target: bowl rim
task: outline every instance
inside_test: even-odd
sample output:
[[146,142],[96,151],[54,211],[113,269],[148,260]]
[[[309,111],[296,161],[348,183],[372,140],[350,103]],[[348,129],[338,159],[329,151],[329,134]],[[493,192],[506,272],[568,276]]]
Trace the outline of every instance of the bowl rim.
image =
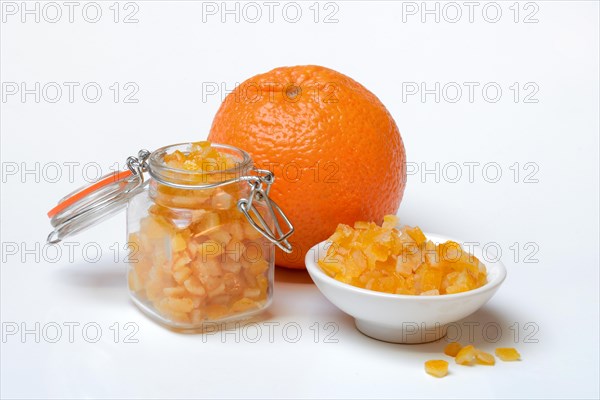
[[[326,245],[330,241],[326,240],[318,243],[310,248],[307,253],[305,259],[305,264],[311,278],[316,285],[315,275],[327,284],[335,286],[343,290],[354,292],[359,295],[366,295],[388,299],[422,301],[443,301],[464,298],[478,295],[496,289],[506,279],[507,271],[501,260],[486,264],[486,269],[490,265],[494,266],[496,273],[494,279],[485,283],[484,285],[476,289],[452,294],[436,295],[417,295],[395,294],[376,291],[355,286],[339,281],[325,273],[311,255],[318,254],[318,249]],[[444,240],[452,240],[461,243],[447,236],[428,232],[424,232],[425,236],[430,240],[430,236]]]

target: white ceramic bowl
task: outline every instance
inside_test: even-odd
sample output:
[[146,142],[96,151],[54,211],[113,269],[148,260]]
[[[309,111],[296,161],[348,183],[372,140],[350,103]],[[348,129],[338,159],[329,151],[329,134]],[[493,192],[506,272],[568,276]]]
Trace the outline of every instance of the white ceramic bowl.
[[[305,260],[307,269],[315,284],[327,299],[340,309],[354,318],[357,329],[366,335],[384,341],[398,343],[423,343],[437,340],[445,336],[447,325],[465,318],[480,308],[492,297],[506,277],[506,269],[501,261],[489,262],[483,256],[479,247],[474,247],[474,255],[486,265],[488,276],[488,282],[480,288],[461,293],[435,296],[402,295],[390,294],[359,288],[336,280],[321,270],[316,261],[326,255],[327,242],[321,242],[309,250]],[[438,244],[452,239],[433,234],[426,233],[427,238]]]

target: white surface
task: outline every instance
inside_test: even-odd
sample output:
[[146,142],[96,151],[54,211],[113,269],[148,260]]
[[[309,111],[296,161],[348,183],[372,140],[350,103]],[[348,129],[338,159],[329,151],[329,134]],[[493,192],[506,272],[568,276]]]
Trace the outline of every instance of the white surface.
[[[310,276],[323,295],[333,304],[355,319],[357,328],[366,335],[379,340],[395,343],[417,344],[435,341],[445,336],[449,325],[469,316],[486,304],[506,278],[506,268],[500,260],[486,264],[488,282],[482,287],[465,292],[450,295],[432,296],[397,295],[358,288],[338,281],[327,275],[316,262],[327,257],[328,242],[322,242],[310,248],[305,259],[306,268]],[[454,239],[425,232],[426,237],[435,243],[443,243]],[[473,255],[482,261],[484,254],[480,249],[475,249]]]
[[[460,368],[451,363],[451,375],[439,381],[423,373],[424,360],[441,357],[442,343],[408,346],[379,342],[356,332],[351,319],[329,303],[310,282],[307,274],[278,270],[274,303],[267,320],[277,324],[271,344],[267,325],[262,325],[263,337],[256,343],[229,335],[180,335],[163,329],[142,316],[127,299],[124,263],[114,263],[110,244],[124,241],[125,223],[123,215],[81,235],[71,261],[66,253],[54,264],[19,251],[43,243],[50,227],[44,213],[62,196],[84,182],[81,165],[75,168],[73,183],[65,175],[55,184],[31,175],[5,177],[1,193],[1,231],[3,247],[15,243],[18,254],[10,256],[4,247],[1,271],[1,319],[5,330],[11,323],[46,326],[46,336],[53,336],[52,323],[80,323],[71,344],[65,327],[59,343],[9,336],[1,346],[1,397],[383,397],[482,397],[598,398],[598,309],[598,107],[598,2],[536,2],[538,24],[513,23],[512,2],[501,2],[502,18],[497,24],[486,22],[477,11],[471,24],[463,7],[463,19],[455,24],[410,16],[402,23],[402,3],[354,1],[338,3],[337,24],[313,23],[308,4],[302,2],[305,18],[293,25],[276,14],[274,23],[221,22],[217,16],[203,23],[201,2],[138,2],[137,24],[113,23],[110,3],[102,3],[103,19],[94,25],[83,20],[77,7],[74,23],[21,22],[11,15],[1,27],[1,82],[8,82],[99,82],[104,96],[96,103],[85,102],[78,91],[73,102],[20,101],[15,95],[1,105],[1,154],[4,171],[22,161],[29,169],[37,162],[96,162],[105,169],[143,147],[150,148],[205,137],[220,101],[219,96],[202,97],[203,82],[225,82],[227,88],[257,73],[279,66],[309,63],[325,65],[350,75],[378,95],[398,122],[412,166],[447,165],[446,177],[453,177],[450,163],[481,162],[471,184],[465,166],[459,183],[411,174],[399,213],[404,223],[420,225],[423,229],[482,243],[495,242],[501,247],[509,277],[489,304],[463,322],[476,323],[473,340],[485,349],[515,345],[524,361],[487,367]],[[429,87],[450,82],[498,82],[504,93],[497,103],[488,103],[477,90],[472,104],[465,96],[457,103],[410,96],[403,102],[403,81],[405,89],[425,81]],[[109,87],[114,83],[135,82],[139,88],[136,104],[114,103]],[[104,331],[99,343],[87,343],[81,335],[82,324],[95,321]],[[496,161],[504,174],[498,183],[488,183],[481,176],[481,165]],[[538,85],[537,103],[514,102],[510,86],[518,81],[522,95]],[[87,263],[80,249],[88,242],[98,242],[104,253],[100,262]],[[497,344],[485,342],[481,328],[489,321],[499,324],[503,333]],[[124,343],[124,323],[136,323],[138,343]],[[293,325],[284,337],[281,327],[293,321],[303,330],[300,341],[291,344]],[[536,183],[524,183],[527,162],[539,167]],[[338,327],[334,343],[325,343],[327,321]],[[109,326],[119,321],[122,334],[115,345]],[[536,343],[525,343],[525,335],[537,326]],[[521,173],[516,184],[510,166],[519,161]],[[526,255],[537,248],[536,263],[524,263]],[[315,344],[311,328],[318,322],[320,335]],[[521,250],[516,260],[510,246],[517,241]],[[519,324],[518,343],[510,327]],[[461,341],[467,342],[467,325]]]

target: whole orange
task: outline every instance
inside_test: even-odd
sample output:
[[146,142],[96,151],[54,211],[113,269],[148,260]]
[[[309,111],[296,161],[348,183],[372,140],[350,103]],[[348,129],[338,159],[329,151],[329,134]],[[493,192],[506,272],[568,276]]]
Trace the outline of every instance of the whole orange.
[[339,223],[351,224],[359,220],[369,220],[381,223],[384,215],[396,213],[403,194],[406,178],[405,151],[399,130],[391,115],[376,96],[356,81],[336,71],[320,66],[310,65],[278,68],[246,80],[225,98],[214,119],[209,136],[209,141],[233,145],[249,152],[258,167],[271,170],[277,176],[271,191],[271,197],[284,211],[297,229],[290,240],[295,249],[290,255],[278,250],[276,257],[276,265],[294,268],[304,268],[304,257],[308,249],[331,235]]

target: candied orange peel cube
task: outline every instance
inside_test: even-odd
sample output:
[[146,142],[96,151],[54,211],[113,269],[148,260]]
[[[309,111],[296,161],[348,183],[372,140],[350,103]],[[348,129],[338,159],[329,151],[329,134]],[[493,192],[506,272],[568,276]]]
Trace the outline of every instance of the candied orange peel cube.
[[328,275],[342,282],[367,289],[395,294],[420,295],[441,295],[457,293],[475,289],[484,285],[487,281],[487,273],[485,265],[474,256],[463,250],[459,244],[451,241],[437,245],[427,239],[419,227],[399,227],[397,215],[386,215],[381,226],[373,222],[356,221],[352,227],[341,223],[328,240],[331,244],[325,257],[318,261],[320,268]]
[[455,359],[456,363],[462,365],[471,365],[474,363],[478,350],[472,345],[468,345],[460,349],[460,351],[456,354]]
[[[470,366],[474,364],[490,366],[494,366],[496,363],[496,358],[491,354],[477,348],[472,345],[468,345],[463,347],[457,342],[450,342],[444,349],[444,353],[455,358],[455,362],[460,365],[466,365]],[[516,349],[512,348],[496,348],[496,354],[502,361],[515,361],[520,359],[520,356]]]
[[444,360],[429,360],[425,362],[425,371],[432,376],[440,378],[446,376],[448,373],[448,362]]
[[456,342],[450,342],[444,349],[444,353],[449,356],[453,357],[457,357],[456,356],[460,350],[461,350],[462,346],[460,343]]
[[478,349],[475,358],[476,364],[487,365],[491,366],[495,365],[495,357],[491,354]]
[[495,352],[496,356],[502,360],[503,361],[516,361],[520,360],[521,357],[518,351],[514,348],[496,348]]
[[188,154],[177,150],[170,154],[166,154],[163,159],[166,165],[173,168],[184,170],[197,171],[210,173],[211,172],[220,171],[230,169],[236,167],[236,161],[233,156],[220,152],[207,141],[198,142],[192,143],[191,150]]

